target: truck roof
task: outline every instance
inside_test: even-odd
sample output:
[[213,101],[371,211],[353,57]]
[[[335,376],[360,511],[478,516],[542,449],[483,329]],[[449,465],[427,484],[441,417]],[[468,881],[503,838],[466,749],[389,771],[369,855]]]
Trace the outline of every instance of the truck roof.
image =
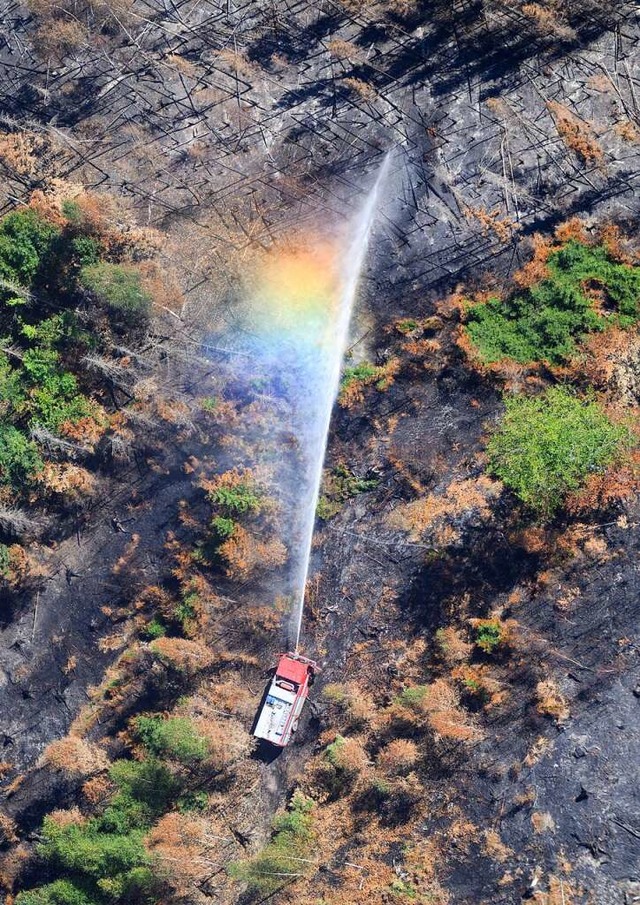
[[293,659],[286,654],[281,657],[276,670],[276,675],[286,679],[299,685],[303,684],[307,678],[309,673],[309,666],[303,662]]

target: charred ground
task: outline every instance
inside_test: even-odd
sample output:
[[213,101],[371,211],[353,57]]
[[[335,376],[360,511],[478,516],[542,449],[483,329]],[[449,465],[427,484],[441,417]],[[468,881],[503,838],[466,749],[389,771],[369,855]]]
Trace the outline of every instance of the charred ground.
[[[334,4],[313,10],[303,3],[234,6],[191,2],[65,2],[4,5],[2,71],[4,211],[41,193],[58,199],[77,189],[119,201],[113,219],[159,230],[158,258],[175,269],[184,298],[177,305],[156,282],[154,321],[137,346],[135,384],[156,381],[133,392],[147,420],[135,425],[129,464],[97,457],[100,494],[72,511],[53,510],[60,523],[39,535],[45,574],[4,616],[1,701],[6,767],[3,880],[9,896],[65,875],[34,848],[43,815],[55,810],[58,827],[103,813],[117,786],[105,761],[143,762],[148,755],[131,719],[155,712],[195,721],[211,749],[207,763],[166,759],[178,790],[149,830],[166,901],[258,901],[273,892],[281,902],[520,902],[524,895],[546,905],[635,901],[638,893],[640,809],[631,771],[638,747],[637,498],[627,489],[604,505],[562,511],[543,524],[486,478],[485,442],[503,412],[502,391],[561,382],[590,383],[613,406],[616,390],[575,370],[482,368],[460,341],[463,312],[450,294],[509,293],[511,274],[536,256],[529,242],[579,214],[592,232],[609,220],[622,226],[630,259],[636,260],[638,150],[637,15],[630,5],[579,3]],[[268,246],[282,235],[349,215],[389,146],[398,150],[367,269],[349,367],[365,359],[384,372],[343,399],[333,424],[326,491],[339,505],[318,528],[305,628],[306,651],[324,663],[312,711],[294,746],[270,765],[251,755],[246,735],[271,662],[283,639],[283,618],[274,605],[279,556],[254,544],[278,538],[275,517],[243,525],[254,545],[206,562],[190,560],[218,512],[211,483],[222,470],[252,469],[251,437],[269,435],[279,412],[269,398],[237,391],[215,341],[233,326],[233,280],[257,246]],[[304,802],[290,809],[297,821],[271,840],[271,881],[245,889],[226,874],[228,866],[264,849],[273,815],[298,785],[314,803],[312,848],[305,837]],[[111,377],[99,396],[111,416],[132,407]],[[501,643],[489,651],[477,645],[478,620],[500,625]],[[284,832],[306,862],[278,861],[277,837]],[[625,360],[625,387],[637,387],[638,359],[631,351]],[[111,903],[149,894],[123,890],[99,893]],[[224,400],[213,413],[201,404],[211,394]],[[153,639],[147,626],[158,619],[166,633]],[[432,507],[415,521],[416,500]],[[429,687],[431,710],[415,690]],[[345,484],[344,471],[369,487]]]

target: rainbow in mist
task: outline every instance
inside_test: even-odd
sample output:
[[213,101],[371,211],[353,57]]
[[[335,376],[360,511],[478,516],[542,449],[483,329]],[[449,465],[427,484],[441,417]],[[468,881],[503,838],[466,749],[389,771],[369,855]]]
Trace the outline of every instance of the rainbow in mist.
[[267,375],[273,392],[287,404],[290,430],[296,439],[296,463],[294,471],[279,489],[291,522],[282,539],[289,549],[290,593],[294,600],[292,640],[298,647],[317,504],[332,410],[338,392],[342,365],[359,276],[363,266],[381,188],[391,159],[387,155],[373,187],[367,195],[359,214],[346,224],[345,234],[333,240],[309,237],[285,248],[275,249],[263,258],[252,282],[247,320],[248,334],[249,370]]

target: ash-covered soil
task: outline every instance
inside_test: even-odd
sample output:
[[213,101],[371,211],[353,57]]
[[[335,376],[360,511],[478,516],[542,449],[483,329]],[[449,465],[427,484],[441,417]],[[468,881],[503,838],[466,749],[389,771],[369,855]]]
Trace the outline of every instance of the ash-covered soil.
[[[0,106],[8,131],[30,130],[40,144],[38,170],[18,172],[3,159],[3,210],[60,176],[125,198],[141,222],[167,232],[165,252],[177,267],[189,301],[182,326],[190,338],[203,326],[228,326],[229,284],[248,250],[284,235],[340,223],[356,209],[386,150],[394,149],[393,164],[364,275],[352,356],[385,362],[392,342],[385,327],[399,317],[432,315],[435,304],[460,284],[500,287],[525,256],[523,240],[574,215],[635,226],[640,168],[637,63],[638,15],[633,4],[576,3],[563,17],[561,30],[544,32],[514,4],[483,2],[428,3],[411,6],[286,3],[217,4],[200,0],[138,0],[123,28],[49,65],[31,49],[36,25],[23,5],[10,1],[2,9]],[[491,381],[470,372],[451,342],[452,322],[444,322],[442,348],[428,368],[408,370],[384,394],[370,391],[361,409],[336,412],[327,464],[343,461],[360,476],[376,470],[379,487],[350,501],[318,531],[313,563],[314,590],[305,621],[305,650],[324,664],[319,685],[361,679],[391,700],[404,678],[419,682],[438,670],[434,636],[460,604],[484,616],[497,606],[518,623],[518,644],[505,671],[509,703],[485,719],[484,740],[435,754],[426,789],[425,838],[443,832],[453,807],[478,827],[497,831],[509,853],[494,860],[472,839],[451,844],[441,878],[453,903],[516,903],[548,888],[548,876],[566,876],[567,900],[617,904],[640,901],[640,803],[637,786],[639,714],[637,503],[585,528],[601,541],[595,553],[561,551],[549,561],[514,541],[511,502],[501,498],[487,518],[461,516],[445,556],[433,556],[437,543],[408,539],[389,524],[390,512],[412,496],[411,480],[430,492],[481,474],[483,437],[501,410],[500,395]],[[184,449],[168,455],[167,473],[122,472],[110,498],[54,550],[50,580],[0,633],[0,732],[4,760],[30,768],[48,742],[63,735],[114,655],[97,647],[108,626],[102,607],[118,605],[111,572],[134,532],[141,536],[137,557],[150,582],[163,573],[166,532],[177,526],[178,504],[196,491],[182,471]],[[284,759],[261,766],[237,826],[262,836],[315,747],[324,710],[317,705]],[[547,673],[558,682],[571,714],[557,726],[530,703],[536,682]],[[39,785],[25,787],[9,797],[9,812],[31,814]],[[281,639],[255,642],[267,666]],[[418,665],[408,662],[403,652],[418,640],[425,646]],[[563,885],[547,903],[565,903]]]

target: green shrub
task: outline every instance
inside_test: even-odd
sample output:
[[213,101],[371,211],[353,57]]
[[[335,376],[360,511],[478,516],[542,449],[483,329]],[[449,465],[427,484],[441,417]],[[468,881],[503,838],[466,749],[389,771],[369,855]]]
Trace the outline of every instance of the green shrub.
[[[561,363],[575,352],[576,344],[587,332],[601,330],[614,323],[624,327],[633,324],[639,317],[638,301],[640,297],[640,267],[613,262],[603,247],[590,247],[571,240],[567,245],[552,254],[548,261],[549,276],[522,293],[503,300],[495,298],[472,307],[468,313],[467,332],[485,362],[494,362],[504,358],[510,358],[522,363],[545,360],[554,363]],[[610,318],[598,313],[585,290],[585,283],[591,283],[605,292],[613,310]]]
[[190,719],[182,717],[176,717],[164,718],[157,715],[150,717],[140,717],[135,720],[135,730],[136,734],[149,753],[156,756],[165,756],[186,764],[201,761],[207,757],[210,748],[208,740],[199,733]]
[[99,900],[91,896],[82,889],[67,880],[57,880],[44,886],[31,890],[20,892],[16,898],[16,905],[100,905]]
[[259,513],[261,506],[261,499],[251,483],[239,483],[233,486],[221,486],[209,492],[208,497],[212,504],[221,508],[228,515],[232,514]]
[[182,812],[201,812],[207,809],[209,798],[206,792],[202,791],[195,791],[193,792],[187,792],[180,797],[177,802],[177,808]]
[[219,540],[223,541],[233,536],[236,529],[236,523],[233,519],[220,516],[212,518],[211,526],[216,536]]
[[418,707],[424,700],[428,693],[428,686],[424,685],[419,685],[406,688],[401,692],[397,699],[398,703],[410,709]]
[[23,286],[30,286],[36,276],[42,260],[50,250],[54,241],[60,233],[59,229],[41,218],[35,211],[27,208],[7,215],[0,222],[0,277],[10,282],[15,282]]
[[44,818],[42,829],[42,841],[38,847],[38,853],[47,864],[47,872],[57,872],[63,875],[52,883],[18,894],[18,905],[104,905],[108,903],[150,901],[156,888],[151,858],[145,845],[145,833],[174,800],[179,789],[169,770],[163,765],[151,760],[140,762],[120,760],[111,765],[110,776],[119,789],[101,816],[89,819],[84,823],[61,825],[49,817]]
[[70,253],[73,264],[80,267],[86,267],[98,264],[102,248],[99,241],[89,236],[77,236],[70,241]]
[[43,463],[35,443],[28,438],[16,428],[10,425],[0,423],[0,484],[9,484],[18,490],[24,482],[31,479],[41,470]]
[[254,858],[232,864],[228,872],[237,879],[248,884],[251,889],[263,895],[269,895],[285,884],[289,880],[312,872],[314,865],[301,860],[308,856],[313,837],[313,802],[297,791],[293,796],[287,813],[275,819],[273,823],[275,834],[265,848]]
[[350,367],[344,369],[340,387],[341,391],[346,389],[349,385],[355,382],[368,381],[375,379],[379,376],[380,368],[366,361],[354,366]]
[[588,475],[604,468],[630,441],[628,430],[611,423],[594,400],[583,401],[565,387],[553,387],[537,397],[513,396],[507,399],[504,418],[487,444],[490,471],[515,493],[526,506],[548,517],[561,505],[566,494],[578,488]]
[[115,317],[130,326],[139,326],[147,321],[151,312],[151,297],[142,287],[140,271],[133,266],[101,262],[97,264],[83,267],[80,273],[80,281],[83,286],[95,295],[98,300],[108,308]]
[[144,830],[133,830],[125,834],[101,832],[97,821],[91,819],[85,824],[71,824],[62,827],[46,816],[42,830],[43,841],[38,847],[39,853],[51,866],[79,879],[86,885],[95,884],[95,890],[99,897],[102,892],[109,899],[117,899],[150,889],[154,883],[150,856],[144,846]]
[[415,887],[411,884],[403,880],[399,879],[392,882],[390,889],[394,896],[401,896],[413,900],[418,899],[418,893]]
[[323,520],[328,520],[339,512],[343,503],[361,493],[367,492],[378,486],[380,480],[376,478],[360,478],[350,471],[347,466],[341,463],[330,472],[325,474],[323,485],[324,493],[319,497],[316,510],[317,517]]
[[409,334],[418,329],[419,325],[418,321],[410,318],[402,320],[396,322],[395,327],[397,331],[404,335]]
[[[475,627],[475,642],[478,647],[486,653],[491,654],[504,640],[503,628],[500,622],[496,620],[480,620]],[[477,690],[472,687],[474,680],[470,680],[468,684],[471,690]]]
[[0,577],[8,577],[11,565],[11,556],[9,548],[6,544],[0,543]]
[[135,800],[142,803],[148,808],[150,813],[158,815],[166,811],[179,791],[179,786],[178,782],[166,766],[154,760],[135,761],[119,760],[113,763],[109,772],[110,778],[118,787],[121,794],[128,800]]
[[144,627],[144,634],[148,639],[152,640],[166,635],[166,628],[156,616]]
[[213,413],[218,409],[219,405],[219,399],[215,397],[203,397],[200,401],[201,408],[205,411],[209,413]]

